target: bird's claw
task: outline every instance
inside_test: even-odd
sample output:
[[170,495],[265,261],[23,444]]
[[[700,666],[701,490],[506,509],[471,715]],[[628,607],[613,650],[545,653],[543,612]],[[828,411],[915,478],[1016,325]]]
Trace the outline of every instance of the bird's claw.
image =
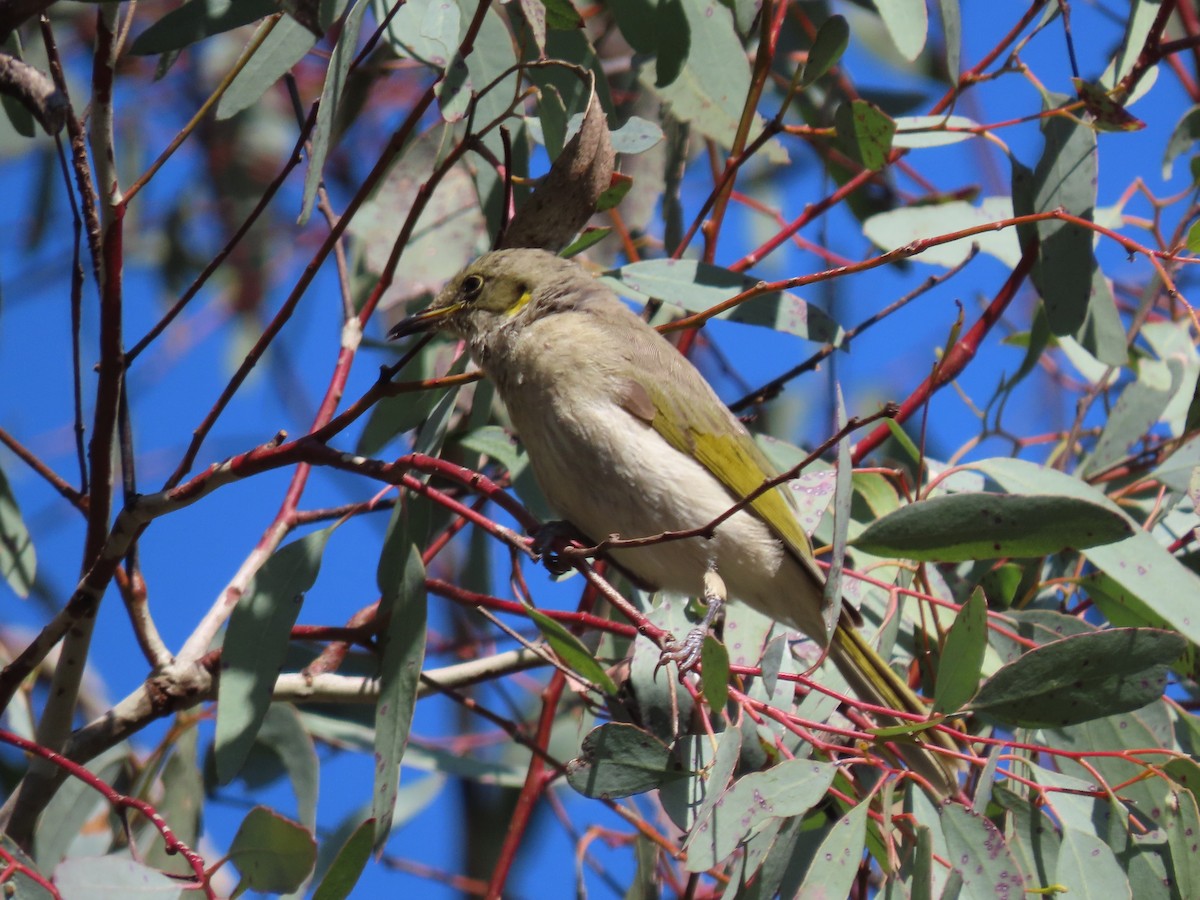
[[556,520],[545,523],[532,535],[531,550],[550,573],[556,577],[567,573],[574,567],[560,551],[561,546],[580,543],[581,533],[566,521]]
[[681,675],[693,669],[701,659],[703,644],[708,632],[707,624],[692,629],[682,641],[676,641],[673,637],[663,645],[662,651],[658,662],[655,667],[654,674],[661,668],[672,662],[676,664]]
[[658,669],[672,662],[676,663],[681,676],[692,669],[700,662],[704,641],[710,630],[719,620],[723,614],[726,597],[725,585],[714,569],[709,569],[704,578],[704,592],[703,599],[706,606],[706,613],[700,624],[688,632],[683,641],[676,641],[673,636],[663,644],[661,655],[653,673],[657,674]]

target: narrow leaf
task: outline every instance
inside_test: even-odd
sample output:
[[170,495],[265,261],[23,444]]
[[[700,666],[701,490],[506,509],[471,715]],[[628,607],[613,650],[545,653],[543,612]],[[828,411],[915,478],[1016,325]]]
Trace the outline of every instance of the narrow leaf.
[[334,126],[345,88],[350,65],[356,54],[358,39],[366,9],[369,5],[368,0],[353,0],[330,59],[319,103],[316,123],[313,129],[308,169],[306,173],[299,224],[306,224],[311,214],[321,180],[325,161],[331,146]]
[[797,897],[806,900],[822,900],[835,897],[850,896],[852,887],[862,862],[870,803],[869,797],[836,821],[822,842],[807,873],[804,883]]
[[381,595],[379,611],[387,625],[381,636],[382,651],[379,692],[376,704],[375,741],[375,773],[371,815],[375,822],[375,848],[380,849],[390,833],[399,780],[399,768],[406,748],[415,707],[426,642],[427,604],[424,567],[421,554],[429,526],[429,502],[406,495],[394,508],[377,569],[377,580]]
[[538,627],[544,637],[561,661],[572,671],[577,673],[585,680],[600,687],[610,696],[617,696],[617,686],[585,645],[557,621],[534,607],[526,605],[526,611]]
[[[717,266],[690,260],[672,260],[660,259],[634,263],[609,272],[604,280],[618,292],[644,301],[652,298],[676,305],[690,312],[702,312],[756,285],[758,280]],[[837,324],[823,312],[788,292],[771,292],[754,298],[720,314],[718,318],[764,326],[822,343],[837,343],[842,332]]]
[[36,571],[36,555],[29,533],[21,516],[19,508],[4,473],[0,469],[0,571],[14,592],[21,598],[27,597],[34,582]]
[[957,710],[972,697],[977,689],[987,644],[987,604],[982,589],[977,587],[963,606],[948,632],[940,657],[933,709],[934,713],[950,713]]
[[326,543],[335,525],[308,535],[281,548],[264,563],[231,615],[222,650],[220,682],[218,692],[215,757],[218,780],[225,785],[238,773],[254,741],[269,706],[276,678],[284,665],[291,631],[300,610],[304,595],[315,582]]
[[138,36],[128,51],[133,55],[149,55],[182,49],[207,37],[249,24],[279,11],[277,3],[272,0],[192,0],[167,13]]
[[313,895],[313,900],[346,900],[351,894],[369,860],[372,851],[374,832],[374,821],[368,818],[360,824],[341,847]]
[[1059,727],[1135,710],[1160,697],[1166,686],[1168,666],[1186,649],[1186,640],[1174,632],[1143,628],[1117,628],[1076,635],[1038,647],[1000,669],[982,685],[970,707],[1030,727]]
[[849,26],[845,18],[839,15],[832,15],[820,25],[804,66],[801,82],[801,86],[807,87],[831,69],[840,59],[848,46],[850,35]]
[[710,634],[705,636],[701,653],[703,692],[711,710],[716,714],[724,709],[728,698],[730,665],[728,652],[722,643]]
[[1103,506],[1084,500],[1053,495],[1037,496],[980,492],[944,495],[910,504],[870,524],[852,544],[874,555],[923,560],[955,561],[1039,556],[1071,549],[1082,549],[1121,540],[1133,531],[1125,517]]

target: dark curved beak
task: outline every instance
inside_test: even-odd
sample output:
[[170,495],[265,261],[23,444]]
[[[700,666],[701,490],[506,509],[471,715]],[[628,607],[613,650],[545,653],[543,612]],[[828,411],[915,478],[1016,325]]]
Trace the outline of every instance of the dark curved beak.
[[440,327],[442,321],[460,308],[459,304],[452,304],[447,306],[435,307],[429,307],[404,319],[391,328],[387,335],[387,340],[396,340],[409,335],[434,330]]

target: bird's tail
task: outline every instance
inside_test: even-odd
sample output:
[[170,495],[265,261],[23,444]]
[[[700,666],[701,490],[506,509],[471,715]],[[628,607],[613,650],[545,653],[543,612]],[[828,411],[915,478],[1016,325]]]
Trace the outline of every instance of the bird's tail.
[[[881,707],[924,716],[928,714],[928,708],[867,642],[844,611],[830,646],[830,657],[860,700]],[[939,729],[929,728],[916,735],[895,740],[891,745],[895,751],[914,772],[926,779],[940,797],[950,797],[958,792],[958,765],[955,757],[930,749],[929,744],[949,750],[959,750],[951,737]],[[910,720],[874,715],[879,725],[911,724]]]

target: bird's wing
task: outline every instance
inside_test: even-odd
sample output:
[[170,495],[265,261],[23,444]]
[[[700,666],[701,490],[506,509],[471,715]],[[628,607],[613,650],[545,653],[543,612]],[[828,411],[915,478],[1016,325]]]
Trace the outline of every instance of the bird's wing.
[[[630,378],[622,405],[626,411],[650,425],[673,447],[697,460],[715,476],[737,500],[744,499],[777,473],[750,435],[714,394],[701,375],[669,345],[663,343],[662,358],[650,365],[637,366],[638,376]],[[815,570],[812,547],[783,488],[774,488],[759,495],[750,503],[754,510],[772,529],[789,550],[811,570]],[[711,397],[712,403],[683,403],[672,396],[685,393]],[[663,385],[639,374],[648,371],[661,371],[666,369]],[[688,391],[671,390],[686,381],[694,382]]]

